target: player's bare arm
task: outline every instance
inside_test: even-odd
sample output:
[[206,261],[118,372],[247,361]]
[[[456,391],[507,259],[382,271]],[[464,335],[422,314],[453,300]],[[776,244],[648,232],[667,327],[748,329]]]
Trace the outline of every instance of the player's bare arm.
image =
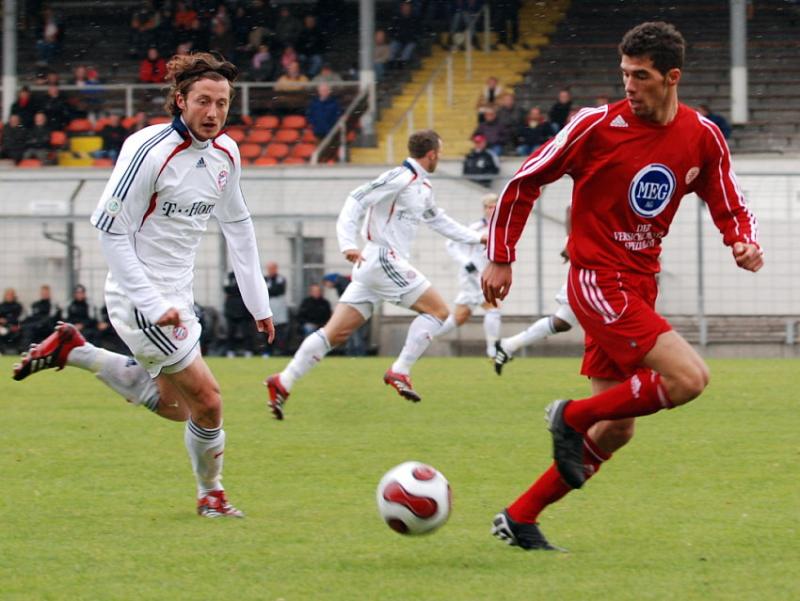
[[763,258],[763,251],[758,245],[750,243],[744,243],[738,242],[733,245],[732,249],[734,257],[738,266],[749,271],[756,272],[762,268],[764,263]]
[[498,306],[498,301],[505,299],[510,289],[512,282],[512,267],[510,263],[504,263],[490,262],[483,272],[481,278],[481,283],[484,295],[488,303],[495,307]]

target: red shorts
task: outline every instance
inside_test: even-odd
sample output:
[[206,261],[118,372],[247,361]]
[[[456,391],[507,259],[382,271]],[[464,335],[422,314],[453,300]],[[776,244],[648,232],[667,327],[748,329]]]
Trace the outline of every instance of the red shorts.
[[585,332],[585,350],[581,373],[586,376],[624,381],[641,367],[643,358],[653,348],[659,335],[671,330],[669,323],[655,311],[654,307],[658,291],[655,276],[624,272],[587,270],[571,266],[568,278],[568,295],[569,303]]

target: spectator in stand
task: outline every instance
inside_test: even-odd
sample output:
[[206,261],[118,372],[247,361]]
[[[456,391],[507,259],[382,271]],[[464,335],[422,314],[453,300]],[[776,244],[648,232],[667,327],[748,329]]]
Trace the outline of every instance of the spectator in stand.
[[553,125],[556,132],[561,130],[567,122],[572,108],[572,100],[570,91],[566,88],[563,88],[559,91],[557,100],[552,106],[549,112],[549,120]]
[[309,81],[307,77],[301,73],[299,63],[296,61],[290,63],[286,73],[279,78],[275,86],[275,90],[284,92],[289,91],[296,91],[303,90]]
[[129,354],[129,350],[117,333],[110,321],[107,306],[104,305],[101,309],[99,318],[97,324],[97,332],[98,346],[110,351],[125,355]]
[[101,150],[92,153],[93,158],[104,158],[111,159],[115,164],[120,152],[123,144],[129,133],[122,125],[120,116],[115,113],[111,113],[108,117],[108,121],[102,129],[100,135],[103,141],[103,146]]
[[31,94],[29,86],[23,86],[18,93],[17,98],[11,107],[10,113],[18,115],[24,127],[29,128],[33,127],[34,116],[39,110],[37,101]]
[[27,144],[26,149],[23,155],[23,159],[37,159],[44,164],[51,162],[52,151],[50,144],[51,130],[48,124],[46,114],[40,111],[35,114],[33,127],[28,130]]
[[63,37],[63,27],[60,21],[56,16],[52,9],[48,7],[42,11],[42,20],[39,29],[38,38],[36,43],[37,57],[37,64],[42,65],[48,65],[60,54]]
[[233,271],[228,273],[228,283],[223,289],[225,293],[224,314],[227,325],[227,332],[226,355],[230,358],[235,357],[238,351],[242,352],[244,356],[249,357],[255,352],[257,332],[255,323],[244,302]]
[[[487,142],[485,136],[476,133],[473,137],[474,148],[466,156],[463,162],[462,169],[462,174],[466,176],[493,175],[499,174],[500,168],[499,160],[497,155],[487,149]],[[478,178],[470,177],[471,180],[487,188],[491,187],[493,178]]]
[[[467,28],[472,20],[478,15],[483,8],[484,0],[451,0],[450,5],[450,20],[449,37],[448,41],[450,46],[454,46],[463,47],[467,38]],[[473,29],[472,45],[476,48],[480,46],[479,42],[475,35],[475,30]]]
[[323,64],[320,72],[310,81],[317,84],[328,83],[333,89],[336,83],[341,83],[343,80],[342,76],[337,72],[328,64]]
[[299,57],[292,45],[287,45],[282,50],[280,58],[280,74],[284,74],[288,72],[292,63],[297,62],[299,65]]
[[316,138],[320,140],[326,136],[336,123],[342,114],[342,109],[337,99],[331,95],[331,89],[329,84],[325,83],[320,83],[317,88],[318,96],[311,103],[307,111],[307,118],[310,125]]
[[298,36],[297,40],[296,49],[305,68],[307,75],[312,78],[318,74],[323,64],[323,57],[326,47],[326,41],[318,26],[314,15],[306,15],[303,22],[303,27]]
[[51,290],[49,285],[42,285],[40,288],[40,299],[32,303],[30,313],[21,323],[22,335],[22,347],[26,349],[34,342],[40,340],[50,334],[55,326],[57,321],[61,319],[61,310],[58,306],[54,306],[51,299]]
[[390,46],[392,51],[390,60],[399,68],[404,67],[413,57],[421,31],[420,24],[418,20],[413,16],[412,11],[413,8],[411,2],[401,1],[398,12],[394,15],[389,29],[391,36]]
[[45,96],[40,105],[42,110],[47,115],[48,123],[52,130],[62,130],[66,128],[71,118],[71,112],[68,104],[62,95],[58,85],[49,85]]
[[718,127],[725,138],[728,139],[732,133],[731,127],[727,120],[721,115],[712,112],[708,104],[700,104],[698,108],[699,113],[714,123]]
[[519,131],[517,142],[517,155],[522,156],[527,156],[537,149],[554,135],[554,131],[552,126],[541,111],[540,107],[532,107],[528,113],[527,122]]
[[510,150],[514,145],[520,129],[524,125],[525,115],[523,109],[516,104],[514,94],[510,92],[504,92],[500,97],[498,103],[497,116],[497,120],[501,125],[504,130],[503,137],[505,141],[503,150]]
[[494,153],[497,157],[501,156],[503,149],[510,141],[507,137],[508,132],[506,131],[505,126],[498,121],[495,109],[488,107],[484,113],[484,121],[478,125],[472,135],[480,134],[484,137],[489,151]]
[[0,354],[4,354],[8,351],[14,354],[19,353],[20,349],[21,330],[20,319],[23,311],[23,307],[18,301],[14,288],[7,288],[4,292],[3,301],[0,305]]
[[72,299],[67,308],[67,316],[66,321],[75,326],[78,330],[87,340],[93,344],[97,344],[98,333],[97,330],[97,321],[92,315],[92,309],[88,303],[85,286],[78,284],[73,288]]
[[498,101],[500,96],[504,91],[503,87],[495,76],[491,76],[486,79],[486,84],[481,93],[478,99],[476,106],[478,114],[478,123],[483,122],[486,110],[491,108],[496,110]]
[[81,65],[76,65],[73,70],[73,85],[81,87],[87,87],[101,83],[100,82],[99,73],[93,66]]
[[85,89],[81,93],[72,97],[74,110],[77,116],[93,119],[97,112],[102,109],[103,101],[102,92],[97,86],[100,82],[98,71],[92,65],[77,65],[73,70],[73,74],[74,80],[72,84]]
[[147,115],[144,111],[140,111],[133,115],[134,119],[133,123],[129,125],[126,129],[128,135],[139,131],[148,125],[148,120]]
[[276,62],[271,53],[267,44],[261,43],[258,47],[257,52],[252,56],[251,63],[250,76],[252,80],[265,82],[266,81],[275,81],[276,66]]
[[493,27],[498,37],[498,44],[504,44],[509,50],[514,50],[514,45],[518,43],[519,39],[519,12],[521,5],[521,0],[494,0],[492,7],[491,17],[494,22]]
[[391,46],[387,40],[386,33],[384,29],[377,29],[374,35],[374,48],[373,55],[375,76],[378,81],[382,80],[385,75],[386,67],[391,58],[392,54]]
[[150,2],[145,2],[132,15],[131,20],[129,42],[129,54],[131,58],[137,58],[145,56],[147,48],[156,43],[155,32],[158,25],[157,16]]
[[166,62],[160,55],[157,47],[152,46],[148,49],[146,57],[141,62],[139,68],[139,79],[141,83],[159,84],[165,81],[167,71]]
[[235,46],[235,40],[230,26],[230,22],[226,15],[224,16],[219,14],[211,21],[211,36],[209,42],[209,49],[225,57],[232,56]]
[[19,115],[12,113],[3,128],[2,145],[0,152],[0,158],[10,159],[17,163],[22,159],[27,147],[28,132],[22,124]]
[[159,53],[162,56],[170,54],[176,43],[176,35],[173,23],[174,17],[171,3],[166,3],[162,5],[157,14],[157,25],[154,31],[154,35]]
[[185,0],[178,0],[175,6],[175,11],[173,17],[173,25],[176,32],[180,39],[185,40],[191,31],[195,22],[199,18],[197,13]]
[[279,268],[277,262],[270,262],[265,265],[267,274],[265,278],[268,289],[271,309],[273,313],[273,324],[275,328],[275,336],[273,342],[268,346],[267,355],[284,355],[288,353],[289,324],[289,312],[286,297],[287,282],[285,277],[279,273]]
[[290,46],[294,47],[297,43],[298,38],[302,29],[302,23],[291,12],[288,6],[284,5],[280,8],[279,16],[275,24],[275,35],[277,43],[283,48]]
[[322,288],[317,284],[310,284],[308,291],[308,296],[303,299],[298,310],[297,318],[300,325],[303,336],[306,337],[326,324],[332,313],[331,306],[328,300],[323,297]]

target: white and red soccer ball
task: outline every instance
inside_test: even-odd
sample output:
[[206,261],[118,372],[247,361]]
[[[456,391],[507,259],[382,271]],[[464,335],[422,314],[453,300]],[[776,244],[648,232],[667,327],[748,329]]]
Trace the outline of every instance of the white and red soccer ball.
[[431,532],[443,525],[448,519],[452,503],[451,489],[447,480],[438,470],[426,464],[410,460],[393,468],[382,477],[377,489],[377,502],[380,515],[392,529],[402,534],[414,535]]

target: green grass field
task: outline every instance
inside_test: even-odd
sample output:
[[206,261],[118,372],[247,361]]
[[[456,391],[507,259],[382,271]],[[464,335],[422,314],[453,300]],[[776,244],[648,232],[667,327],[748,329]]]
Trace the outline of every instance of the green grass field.
[[[417,406],[402,400],[380,380],[390,360],[329,358],[294,388],[283,424],[273,420],[265,408],[262,377],[286,364],[279,359],[210,360],[225,397],[226,462],[225,483],[233,502],[248,514],[245,520],[203,520],[194,515],[194,481],[183,444],[183,426],[127,405],[87,373],[75,369],[39,374],[20,384],[5,376],[0,385],[3,424],[0,548],[0,600],[218,599],[223,600],[585,600],[800,600],[800,469],[799,363],[795,360],[712,360],[712,384],[702,398],[685,407],[642,419],[635,439],[585,487],[542,514],[542,528],[553,543],[569,548],[569,554],[526,552],[502,544],[489,535],[491,517],[519,494],[549,463],[549,437],[542,418],[543,407],[554,398],[585,395],[588,387],[574,359],[516,359],[498,379],[485,359],[422,358],[414,373],[415,384],[426,398]],[[411,539],[392,532],[378,517],[374,498],[377,481],[388,468],[408,459],[429,462],[449,477],[455,504],[449,523],[433,535]],[[12,358],[0,358],[0,373],[10,374]]]

